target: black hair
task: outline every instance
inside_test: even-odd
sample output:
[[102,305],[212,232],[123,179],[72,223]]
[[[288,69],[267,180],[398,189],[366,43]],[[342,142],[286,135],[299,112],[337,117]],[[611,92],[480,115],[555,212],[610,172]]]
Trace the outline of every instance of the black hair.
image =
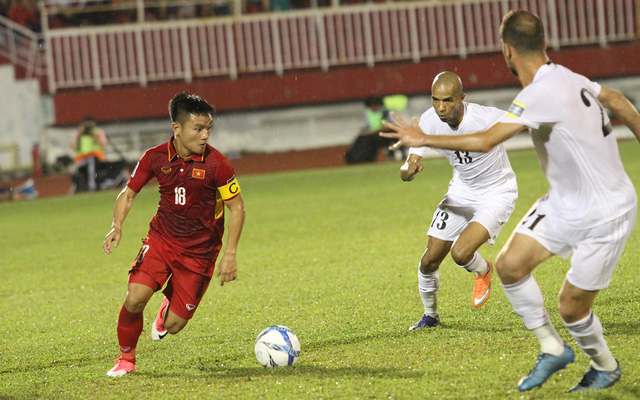
[[524,10],[512,10],[505,15],[501,24],[500,33],[503,43],[510,45],[519,52],[526,54],[537,53],[545,50],[544,28],[541,20],[536,15]]
[[191,94],[187,92],[183,92],[175,95],[170,101],[168,107],[171,120],[182,124],[190,114],[201,115],[214,115],[215,111],[214,107],[212,106],[205,100],[199,96]]
[[96,121],[94,117],[90,115],[87,115],[83,117],[83,118],[81,126],[82,128],[82,135],[89,135],[93,134],[93,133],[95,126]]
[[370,96],[365,99],[365,104],[368,108],[369,107],[376,105],[380,105],[380,106],[384,104],[383,99],[382,97],[378,96]]

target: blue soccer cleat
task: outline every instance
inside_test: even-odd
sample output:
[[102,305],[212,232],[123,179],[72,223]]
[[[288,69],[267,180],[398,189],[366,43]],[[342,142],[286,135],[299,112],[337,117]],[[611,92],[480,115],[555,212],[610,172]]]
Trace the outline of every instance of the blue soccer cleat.
[[617,367],[614,371],[603,371],[597,370],[592,367],[587,371],[579,383],[571,389],[568,392],[578,392],[588,390],[596,390],[610,387],[620,380],[621,374],[621,369],[619,361]]
[[435,317],[429,316],[425,314],[418,323],[417,323],[409,328],[409,330],[415,330],[427,328],[432,328],[437,326],[440,325],[440,320],[438,316]]
[[564,350],[559,356],[555,356],[545,353],[538,355],[536,364],[532,369],[529,374],[521,379],[518,385],[519,391],[528,391],[541,386],[552,374],[564,368],[570,363],[574,362],[575,358],[575,353],[567,343],[564,343]]

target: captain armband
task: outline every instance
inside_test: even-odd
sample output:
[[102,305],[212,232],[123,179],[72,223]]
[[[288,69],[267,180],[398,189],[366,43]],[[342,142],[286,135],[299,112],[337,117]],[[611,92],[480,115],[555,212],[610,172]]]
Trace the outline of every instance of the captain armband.
[[217,188],[223,200],[228,200],[232,198],[241,192],[241,190],[236,178],[235,175],[223,186]]

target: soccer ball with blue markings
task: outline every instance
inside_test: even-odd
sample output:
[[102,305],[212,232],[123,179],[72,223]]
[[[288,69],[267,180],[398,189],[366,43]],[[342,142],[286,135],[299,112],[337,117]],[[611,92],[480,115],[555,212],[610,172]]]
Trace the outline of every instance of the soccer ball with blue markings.
[[290,366],[298,359],[300,351],[300,343],[295,333],[290,329],[281,325],[274,325],[263,330],[257,337],[254,348],[257,359],[266,368],[285,366]]

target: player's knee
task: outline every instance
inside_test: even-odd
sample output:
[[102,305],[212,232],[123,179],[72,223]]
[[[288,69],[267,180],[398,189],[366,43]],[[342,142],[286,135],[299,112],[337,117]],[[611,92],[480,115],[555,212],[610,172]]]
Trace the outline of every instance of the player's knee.
[[439,268],[440,262],[436,260],[431,260],[424,257],[421,260],[419,267],[421,273],[424,274],[429,274],[434,272],[438,270]]
[[457,243],[451,248],[451,256],[455,263],[459,265],[466,265],[470,263],[476,250],[477,249]]
[[132,313],[138,313],[143,312],[146,305],[148,301],[148,298],[134,295],[136,294],[128,293],[125,299],[124,306],[126,310]]
[[590,309],[585,309],[573,307],[571,303],[563,302],[560,299],[558,305],[558,310],[560,315],[565,323],[572,323],[580,320],[584,318],[589,315]]
[[171,334],[176,334],[182,330],[186,325],[188,321],[181,318],[167,318],[165,321],[165,329]]
[[495,270],[503,284],[508,284],[515,283],[525,277],[519,271],[518,267],[517,262],[514,257],[511,256],[507,253],[500,253],[497,258],[495,264]]
[[562,290],[558,299],[558,311],[564,322],[571,323],[578,321],[588,316],[591,312],[591,302],[585,301],[578,297],[573,296]]

